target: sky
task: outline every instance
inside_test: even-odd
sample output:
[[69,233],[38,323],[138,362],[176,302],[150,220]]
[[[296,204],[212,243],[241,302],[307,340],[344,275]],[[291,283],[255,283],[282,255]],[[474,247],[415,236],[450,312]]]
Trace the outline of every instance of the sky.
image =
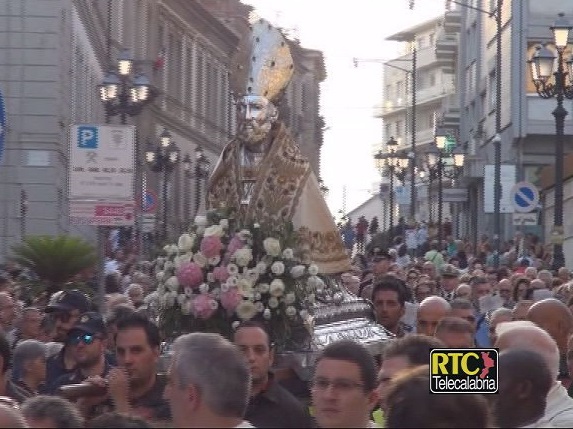
[[[445,0],[414,0],[414,8],[409,10],[409,0],[240,0],[254,7],[258,15],[266,19],[276,26],[288,29],[298,36],[303,47],[322,51],[325,57],[327,78],[321,85],[321,113],[326,119],[326,128],[321,155],[321,177],[329,190],[327,201],[331,211],[335,216],[344,208],[347,213],[369,199],[380,178],[374,166],[373,155],[377,145],[382,144],[382,120],[374,117],[376,106],[382,103],[382,62],[397,56],[401,43],[385,41],[386,37],[444,13]],[[354,57],[359,59],[357,67],[354,66]],[[346,205],[343,197],[346,188]]]

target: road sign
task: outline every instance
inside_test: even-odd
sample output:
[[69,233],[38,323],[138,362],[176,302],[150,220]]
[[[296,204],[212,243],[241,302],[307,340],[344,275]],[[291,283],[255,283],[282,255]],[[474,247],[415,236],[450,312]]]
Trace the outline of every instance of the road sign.
[[[516,170],[516,166],[511,164],[502,164],[500,167],[500,182],[501,188],[500,209],[500,213],[513,213],[514,209],[511,203],[511,189],[515,184]],[[484,171],[484,213],[494,213],[494,192],[495,188],[494,183],[494,165],[490,164],[485,166]]]
[[94,201],[70,200],[70,223],[78,225],[116,226],[130,226],[134,225],[134,203],[110,202]]
[[6,129],[6,114],[5,110],[4,101],[1,91],[0,92],[0,162],[2,162],[3,155],[5,143]]
[[538,216],[537,212],[532,212],[528,213],[513,213],[513,226],[533,226],[538,224]]
[[158,197],[154,190],[148,189],[147,189],[141,202],[142,204],[142,208],[143,212],[148,213],[153,213],[157,210],[158,204]]
[[529,182],[519,182],[511,189],[511,202],[515,210],[516,211],[522,213],[528,213],[536,209],[539,203],[539,193],[537,187],[533,184]]
[[104,125],[83,124],[72,126],[70,130],[70,146],[69,195],[70,200],[88,200],[133,202],[134,198],[135,139],[135,127],[125,125]]

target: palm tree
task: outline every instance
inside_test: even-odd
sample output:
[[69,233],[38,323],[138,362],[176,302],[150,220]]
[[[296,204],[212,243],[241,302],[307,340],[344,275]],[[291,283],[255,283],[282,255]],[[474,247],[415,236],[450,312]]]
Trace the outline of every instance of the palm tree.
[[13,246],[13,260],[22,266],[29,269],[35,273],[41,281],[45,282],[49,294],[61,289],[64,284],[86,269],[94,266],[97,261],[96,249],[88,242],[80,238],[66,235],[52,236],[40,235],[42,236],[30,236],[25,238],[22,243]]

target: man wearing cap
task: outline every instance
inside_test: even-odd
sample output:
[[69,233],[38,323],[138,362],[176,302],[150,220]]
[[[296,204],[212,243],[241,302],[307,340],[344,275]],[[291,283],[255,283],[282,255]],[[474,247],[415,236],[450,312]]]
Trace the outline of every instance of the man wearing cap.
[[59,387],[64,385],[80,383],[89,377],[98,376],[105,377],[110,370],[111,366],[106,359],[105,353],[106,349],[106,327],[102,316],[96,312],[87,312],[82,315],[78,321],[69,332],[66,344],[72,353],[76,363],[76,368],[72,372],[63,375],[54,383],[53,387],[54,391]]
[[458,269],[451,264],[446,264],[441,267],[441,279],[440,283],[441,295],[444,298],[449,302],[454,299],[454,295],[456,290],[459,285],[459,273]]
[[45,312],[53,316],[55,321],[56,336],[55,341],[63,342],[64,346],[58,353],[50,357],[47,361],[47,371],[45,391],[49,392],[53,389],[53,384],[61,377],[66,374],[70,373],[75,369],[76,363],[75,357],[71,347],[66,344],[69,332],[78,322],[82,314],[91,310],[92,306],[90,301],[87,296],[78,290],[62,291],[55,300],[46,307]]
[[[392,259],[388,251],[379,247],[374,247],[369,254],[369,263],[372,275],[367,279],[362,281],[359,288],[359,296],[370,298],[370,294],[372,293],[372,287],[377,280],[388,273],[392,260]],[[368,291],[368,293],[364,292]]]

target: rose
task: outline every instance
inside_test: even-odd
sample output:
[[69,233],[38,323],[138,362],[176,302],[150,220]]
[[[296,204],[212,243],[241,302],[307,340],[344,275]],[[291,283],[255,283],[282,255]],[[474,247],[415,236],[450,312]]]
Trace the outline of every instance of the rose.
[[267,268],[267,264],[265,262],[261,261],[259,262],[258,262],[255,268],[259,274],[263,274],[266,273]]
[[296,265],[290,269],[290,275],[295,279],[300,277],[303,276],[306,268],[302,265]]
[[273,274],[277,275],[281,275],[283,274],[285,270],[285,266],[282,262],[278,261],[275,261],[271,266],[271,270]]
[[227,270],[230,275],[233,276],[237,275],[239,271],[239,269],[236,264],[231,263],[227,265]]
[[242,229],[238,234],[238,236],[243,242],[248,240],[248,239],[252,237],[252,235],[250,231],[246,229]]
[[213,235],[209,236],[205,235],[201,242],[200,249],[202,254],[207,258],[213,258],[220,255],[221,250],[223,249],[223,245],[219,236]]
[[193,262],[189,262],[187,263],[181,264],[177,271],[176,275],[180,285],[184,286],[197,287],[203,282],[203,273],[200,266]]
[[235,311],[238,317],[243,320],[249,320],[253,318],[257,313],[256,307],[252,301],[248,300],[242,300],[237,306]]
[[276,239],[271,237],[267,237],[263,242],[263,246],[267,254],[273,257],[278,257],[281,253],[281,249],[279,240]]
[[316,276],[318,274],[319,270],[317,266],[318,265],[312,264],[308,267],[308,271],[311,276]]
[[264,311],[264,304],[261,302],[259,301],[255,303],[255,306],[258,313],[260,313]]
[[214,268],[213,273],[215,280],[220,282],[224,282],[228,279],[230,274],[229,273],[227,269],[227,267],[222,266],[218,266]]
[[255,283],[259,277],[259,274],[256,269],[248,269],[245,275],[247,279],[248,279],[253,283]]
[[227,248],[227,253],[229,256],[233,255],[236,251],[244,247],[244,243],[240,238],[238,234],[236,234],[231,240],[228,245]]
[[296,298],[295,294],[291,292],[291,293],[286,294],[285,298],[285,304],[289,305],[293,304],[296,300]]
[[252,251],[252,249],[248,248],[244,248],[236,251],[234,255],[234,258],[237,265],[243,267],[248,265],[249,263],[253,258]]
[[179,288],[179,281],[177,277],[176,276],[172,276],[165,282],[165,286],[168,291],[173,292],[177,292]]
[[288,260],[289,259],[293,259],[294,257],[294,253],[292,249],[290,248],[286,248],[282,253],[283,258]]
[[206,283],[202,283],[199,287],[199,290],[201,294],[207,294],[209,291],[209,287]]
[[223,228],[219,225],[213,225],[207,228],[206,228],[204,233],[204,237],[213,236],[219,237],[223,237],[224,233],[224,232]]
[[207,224],[207,219],[205,216],[201,216],[199,215],[195,217],[195,221],[194,222],[197,226],[201,226],[205,227]]
[[240,279],[238,282],[237,286],[239,290],[243,297],[251,297],[253,294],[253,289],[252,284],[249,280],[245,279]]
[[214,300],[207,294],[202,294],[196,296],[192,301],[192,313],[198,318],[205,320],[210,318],[214,314],[215,310],[210,302]]
[[278,307],[279,303],[278,299],[275,297],[270,297],[268,301],[268,306],[273,309]]
[[189,252],[183,255],[180,255],[174,258],[173,263],[175,268],[179,268],[181,264],[186,262],[190,262],[193,255],[193,254]]
[[193,262],[199,266],[200,268],[204,268],[207,264],[208,260],[200,251],[193,256]]
[[232,313],[236,309],[239,304],[243,299],[237,288],[233,287],[225,292],[222,291],[223,289],[221,288],[221,297],[220,299],[222,307],[230,313]]
[[173,255],[173,254],[177,253],[178,249],[178,247],[174,245],[166,245],[163,247],[163,251],[169,256]]
[[268,293],[270,289],[270,287],[268,283],[261,283],[257,285],[257,288],[260,293]]
[[221,257],[218,255],[214,257],[208,259],[208,264],[212,266],[218,266],[221,261]]
[[285,286],[282,280],[278,279],[274,279],[270,284],[270,294],[274,297],[279,297],[283,295],[285,288]]
[[191,250],[194,244],[194,238],[190,234],[184,233],[179,237],[178,244],[178,249],[182,251],[186,252]]

